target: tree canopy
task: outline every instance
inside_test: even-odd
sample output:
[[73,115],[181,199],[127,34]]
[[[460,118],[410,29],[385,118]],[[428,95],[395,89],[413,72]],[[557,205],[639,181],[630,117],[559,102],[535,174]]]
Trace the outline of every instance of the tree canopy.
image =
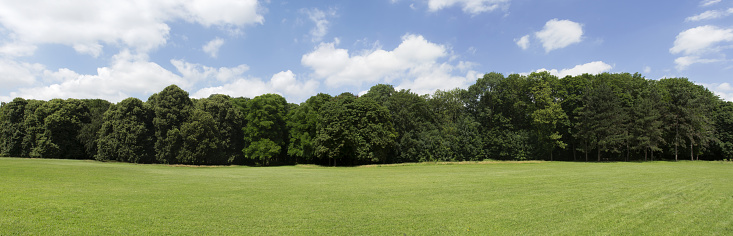
[[323,165],[351,165],[432,161],[472,161],[489,159],[514,160],[630,161],[668,159],[716,160],[733,158],[733,103],[722,100],[707,89],[684,78],[647,79],[639,74],[618,73],[588,74],[559,78],[547,72],[535,72],[527,75],[488,73],[466,89],[438,90],[431,94],[421,95],[386,84],[375,85],[361,97],[347,92],[336,96],[319,93],[300,104],[291,104],[278,94],[266,94],[252,98],[234,97],[216,94],[204,99],[191,99],[188,93],[175,85],[167,87],[144,102],[136,98],[129,98],[115,104],[99,99],[56,99],[45,101],[17,98],[0,106],[0,155],[18,157],[90,159],[125,162],[206,165],[246,164],[251,165],[274,165],[311,163]]

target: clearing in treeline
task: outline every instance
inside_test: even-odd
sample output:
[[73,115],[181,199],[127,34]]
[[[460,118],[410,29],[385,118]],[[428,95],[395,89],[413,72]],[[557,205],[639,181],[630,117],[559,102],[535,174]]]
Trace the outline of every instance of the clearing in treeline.
[[603,163],[553,162],[484,162],[435,164],[431,163],[337,168],[305,165],[258,168],[242,166],[207,167],[152,165],[74,160],[0,158],[0,235],[27,234],[53,235],[152,234],[284,235],[291,234],[333,235],[498,234],[553,234],[580,235],[597,234],[644,235],[653,234],[708,235],[730,234],[733,230],[733,162],[633,162]]

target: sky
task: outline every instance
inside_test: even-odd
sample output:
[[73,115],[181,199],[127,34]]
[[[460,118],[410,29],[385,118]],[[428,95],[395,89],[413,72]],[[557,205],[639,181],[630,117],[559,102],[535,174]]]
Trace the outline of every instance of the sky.
[[47,100],[55,98],[101,98],[115,103],[132,96],[142,100],[172,84],[176,84],[195,98],[205,98],[212,94],[225,94],[235,97],[253,97],[268,93],[278,93],[292,103],[299,103],[318,93],[337,95],[343,92],[363,94],[372,86],[381,83],[394,85],[398,89],[408,89],[419,94],[430,94],[439,89],[467,88],[485,73],[522,74],[545,70],[560,77],[585,73],[619,72],[640,73],[649,79],[684,77],[711,90],[725,100],[733,101],[733,58],[733,18],[733,1],[717,0],[646,1],[618,0],[555,0],[551,1],[509,0],[351,0],[336,1],[222,0],[130,0],[110,1],[88,0],[0,0],[0,101],[8,102],[16,97]]

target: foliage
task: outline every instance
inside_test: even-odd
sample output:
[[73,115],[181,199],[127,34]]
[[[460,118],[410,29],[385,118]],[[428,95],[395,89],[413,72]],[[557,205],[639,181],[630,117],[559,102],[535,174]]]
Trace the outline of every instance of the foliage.
[[286,148],[288,135],[286,122],[288,111],[288,105],[286,101],[282,96],[275,94],[265,94],[254,98],[248,102],[245,118],[246,124],[243,129],[244,134],[245,146],[243,152],[246,158],[256,161],[260,164],[267,165],[271,163],[285,162],[287,152]]
[[151,163],[155,160],[153,119],[154,113],[150,105],[136,98],[128,98],[110,107],[104,115],[104,123],[99,131],[98,152],[95,158],[98,160],[112,160],[136,163]]
[[439,161],[514,160],[580,160],[613,161],[680,159],[680,153],[689,153],[690,160],[718,160],[730,157],[733,151],[729,105],[707,89],[684,78],[666,78],[658,81],[645,79],[641,74],[617,73],[587,74],[558,78],[547,72],[504,75],[492,72],[485,75],[466,89],[438,90],[431,94],[421,95],[386,84],[375,85],[361,97],[346,92],[335,97],[320,93],[299,104],[289,104],[281,95],[267,94],[253,98],[214,95],[201,99],[191,99],[186,91],[174,85],[152,95],[144,105],[138,100],[126,100],[114,105],[100,99],[39,101],[19,98],[0,106],[0,156],[95,159],[150,163],[213,165],[241,164],[258,165],[304,164],[345,165]]

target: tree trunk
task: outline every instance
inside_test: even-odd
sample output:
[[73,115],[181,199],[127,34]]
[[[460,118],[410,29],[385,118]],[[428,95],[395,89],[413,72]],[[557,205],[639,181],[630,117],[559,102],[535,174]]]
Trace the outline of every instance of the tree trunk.
[[627,151],[626,156],[626,160],[624,161],[628,162],[629,158],[629,145],[627,141],[626,144]]
[[676,131],[675,138],[675,161],[678,161],[678,147],[679,141],[678,143],[679,137],[678,132],[678,128],[676,128],[675,131]]
[[575,144],[573,141],[572,145],[573,145],[572,149],[573,147],[573,157],[574,159],[572,160],[577,161],[576,155],[576,151]]
[[644,151],[645,155],[644,158],[645,156],[644,160],[646,163],[647,159],[647,153],[648,151],[645,147]]
[[550,158],[551,156],[550,161],[553,161],[553,153],[551,150],[550,154]]
[[691,157],[691,161],[694,161],[694,150],[692,140],[692,138],[690,144]]
[[598,157],[598,162],[602,161],[601,160],[600,147],[598,149],[597,155],[598,153],[597,159]]
[[650,147],[651,157],[651,161],[654,161],[653,151]]

